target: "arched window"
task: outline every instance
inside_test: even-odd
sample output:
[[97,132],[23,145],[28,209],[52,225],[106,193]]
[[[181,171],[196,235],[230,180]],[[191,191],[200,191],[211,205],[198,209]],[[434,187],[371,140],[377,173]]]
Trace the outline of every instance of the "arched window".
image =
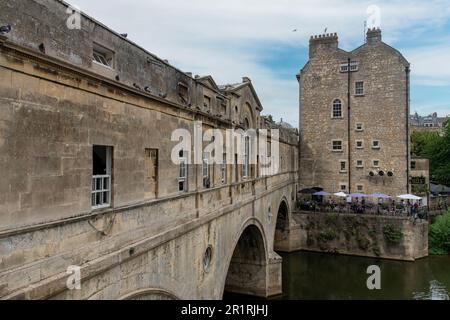
[[341,118],[342,116],[342,104],[341,100],[337,99],[335,100],[334,100],[333,104],[332,117],[335,118]]
[[247,130],[250,129],[250,123],[248,119],[249,118],[245,118],[244,123],[245,128],[243,129]]

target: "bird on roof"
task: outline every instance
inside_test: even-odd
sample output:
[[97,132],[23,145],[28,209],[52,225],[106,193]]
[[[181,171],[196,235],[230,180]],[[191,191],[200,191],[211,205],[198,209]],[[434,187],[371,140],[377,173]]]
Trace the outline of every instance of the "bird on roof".
[[0,34],[5,34],[10,32],[12,28],[11,27],[10,25],[5,25],[7,26],[1,26],[0,29]]

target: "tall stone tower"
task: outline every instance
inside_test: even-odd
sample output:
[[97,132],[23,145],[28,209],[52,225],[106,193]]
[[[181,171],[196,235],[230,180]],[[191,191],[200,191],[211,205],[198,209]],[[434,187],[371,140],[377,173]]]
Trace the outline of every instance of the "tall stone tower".
[[311,37],[309,51],[309,60],[298,76],[300,91],[300,187],[321,187],[330,192],[342,191],[371,193],[380,192],[395,196],[409,191],[409,81],[410,65],[400,52],[382,42],[381,29],[370,29],[367,33],[366,43],[351,52],[344,51],[338,47],[338,34],[327,34]]

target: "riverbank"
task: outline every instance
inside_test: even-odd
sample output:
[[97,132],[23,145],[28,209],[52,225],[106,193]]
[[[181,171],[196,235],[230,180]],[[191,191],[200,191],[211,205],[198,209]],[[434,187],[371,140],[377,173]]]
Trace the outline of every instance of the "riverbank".
[[292,252],[300,250],[380,258],[411,261],[428,256],[428,221],[406,217],[370,215],[309,212],[299,212],[293,214],[288,228],[281,232],[277,231],[275,238],[275,251]]

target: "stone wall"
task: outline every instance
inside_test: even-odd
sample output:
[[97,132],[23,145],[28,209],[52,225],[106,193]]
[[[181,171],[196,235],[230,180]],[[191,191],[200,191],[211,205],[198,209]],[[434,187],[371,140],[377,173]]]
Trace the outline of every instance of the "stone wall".
[[428,256],[428,222],[405,217],[397,217],[345,214],[315,213],[295,213],[289,230],[285,230],[283,247],[283,251],[291,251],[302,250],[344,254],[362,256],[411,261]]
[[[242,166],[227,165],[226,181],[220,180],[220,165],[210,165],[211,185],[203,186],[202,164],[187,165],[187,189],[179,191],[178,165],[171,161],[171,151],[178,142],[170,140],[174,129],[187,129],[193,137],[194,122],[201,121],[204,129],[238,129],[246,119],[254,129],[273,128],[260,120],[261,104],[248,77],[237,86],[221,91],[210,78],[196,78],[177,69],[83,14],[81,31],[62,28],[68,16],[64,2],[55,0],[7,0],[0,3],[0,22],[12,24],[12,32],[0,36],[0,213],[0,298],[21,298],[112,299],[124,297],[148,298],[165,296],[192,299],[221,299],[230,261],[237,242],[248,225],[257,226],[263,240],[265,285],[257,290],[262,295],[278,294],[281,290],[281,261],[273,251],[273,239],[277,210],[283,200],[292,208],[297,188],[297,133],[291,130],[281,134],[280,150],[284,154],[279,174],[264,177],[253,170],[251,175],[242,178]],[[112,147],[111,175],[112,186],[110,206],[101,209],[91,206],[94,145]],[[107,67],[94,64],[92,58],[94,42],[115,51],[115,66],[105,74]],[[84,285],[82,291],[69,291],[66,286],[67,268],[72,265],[80,266]],[[148,182],[147,149],[158,149],[156,186]],[[213,247],[212,267],[206,273],[202,266],[203,255],[208,245]],[[181,99],[180,83],[187,86],[187,97]],[[205,95],[211,98],[211,105],[204,106]]]

